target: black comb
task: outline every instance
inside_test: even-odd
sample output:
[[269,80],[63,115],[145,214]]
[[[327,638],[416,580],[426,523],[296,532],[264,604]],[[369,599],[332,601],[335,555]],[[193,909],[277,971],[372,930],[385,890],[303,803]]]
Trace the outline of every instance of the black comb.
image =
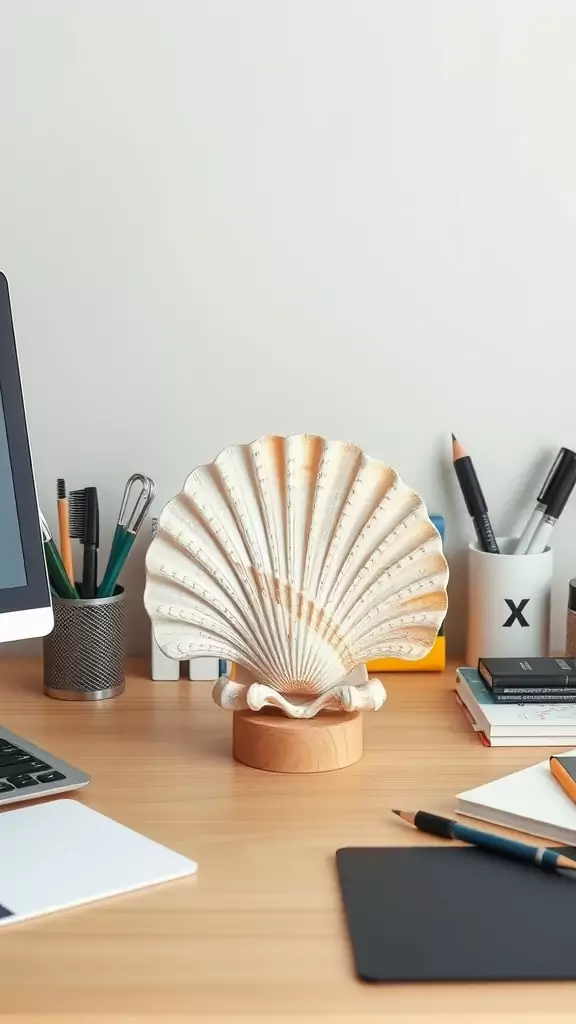
[[97,490],[94,486],[70,492],[69,498],[70,514],[70,535],[80,540],[84,547],[83,564],[82,599],[90,599],[96,597],[97,589],[97,569],[99,538],[99,508]]
[[86,512],[86,488],[69,491],[69,508],[70,536],[84,544]]

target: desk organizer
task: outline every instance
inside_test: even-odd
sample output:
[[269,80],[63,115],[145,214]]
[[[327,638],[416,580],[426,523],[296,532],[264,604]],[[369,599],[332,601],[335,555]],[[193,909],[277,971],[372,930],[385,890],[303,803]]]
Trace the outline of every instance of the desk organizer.
[[100,700],[114,697],[123,692],[125,684],[124,665],[124,588],[117,586],[115,596],[98,599],[64,599],[53,596],[54,630],[44,640],[44,692],[51,697],[66,700]]
[[497,538],[501,554],[494,554],[479,550],[477,541],[469,544],[468,561],[468,622],[466,664],[475,667],[479,657],[536,657],[549,655],[550,614],[553,567],[553,551],[549,548],[542,553],[513,555],[517,540],[510,538]]

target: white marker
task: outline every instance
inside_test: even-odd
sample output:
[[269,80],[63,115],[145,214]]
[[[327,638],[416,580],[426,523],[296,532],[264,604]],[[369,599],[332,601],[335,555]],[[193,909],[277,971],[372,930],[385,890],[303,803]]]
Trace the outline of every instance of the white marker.
[[514,555],[522,555],[527,553],[530,545],[546,511],[546,505],[538,501],[532,514],[520,538],[514,551]]
[[547,514],[541,520],[540,524],[535,532],[526,552],[526,554],[535,554],[544,552],[548,546],[548,542],[557,520]]
[[546,511],[527,549],[527,554],[537,554],[545,551],[552,532],[576,484],[576,454],[573,459],[565,464],[562,476],[556,475],[553,488],[549,493]]

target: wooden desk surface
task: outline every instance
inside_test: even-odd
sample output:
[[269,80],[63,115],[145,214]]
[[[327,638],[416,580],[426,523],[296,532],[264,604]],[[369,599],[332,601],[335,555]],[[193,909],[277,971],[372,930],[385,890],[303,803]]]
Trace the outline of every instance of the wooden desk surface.
[[125,696],[98,704],[58,702],[42,695],[38,660],[0,661],[0,719],[6,726],[91,773],[93,784],[74,797],[200,862],[197,880],[176,882],[11,927],[0,932],[0,1018],[22,1022],[119,1020],[272,1022],[279,1021],[433,1021],[575,1021],[576,987],[570,984],[369,987],[354,976],[335,876],[334,853],[339,846],[426,843],[434,840],[411,831],[388,812],[393,805],[451,812],[455,793],[548,756],[548,748],[485,749],[470,730],[451,693],[455,673],[385,676],[389,699],[381,712],[365,718],[365,756],[357,766],[329,775],[298,777],[260,773],[233,762],[230,755],[231,718],[211,703],[209,684],[153,683],[144,678],[146,665],[134,664]]

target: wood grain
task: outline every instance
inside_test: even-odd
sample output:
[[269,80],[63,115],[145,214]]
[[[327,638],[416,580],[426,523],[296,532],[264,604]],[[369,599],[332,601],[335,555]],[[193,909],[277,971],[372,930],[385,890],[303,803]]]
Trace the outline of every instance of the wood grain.
[[144,678],[145,665],[133,665],[124,696],[95,704],[57,702],[43,695],[39,660],[0,662],[0,717],[3,724],[93,774],[93,783],[76,798],[200,862],[197,881],[184,880],[0,930],[0,1020],[35,1021],[138,1021],[277,1022],[441,1021],[544,1022],[574,1020],[575,985],[365,986],[354,975],[334,871],[334,853],[339,846],[428,844],[434,840],[411,829],[389,812],[395,806],[451,812],[455,793],[546,757],[551,748],[484,749],[470,729],[452,695],[454,673],[385,676],[389,698],[381,712],[365,715],[363,759],[341,772],[301,776],[259,772],[235,762],[231,755],[231,716],[211,704],[209,684],[153,683]]
[[311,719],[291,719],[276,711],[265,709],[258,713],[245,711],[233,713],[233,729],[232,746],[233,756],[241,763],[256,769],[281,773],[300,774],[332,771],[350,766],[361,759],[363,748],[363,715],[358,711],[351,713],[322,713]]

